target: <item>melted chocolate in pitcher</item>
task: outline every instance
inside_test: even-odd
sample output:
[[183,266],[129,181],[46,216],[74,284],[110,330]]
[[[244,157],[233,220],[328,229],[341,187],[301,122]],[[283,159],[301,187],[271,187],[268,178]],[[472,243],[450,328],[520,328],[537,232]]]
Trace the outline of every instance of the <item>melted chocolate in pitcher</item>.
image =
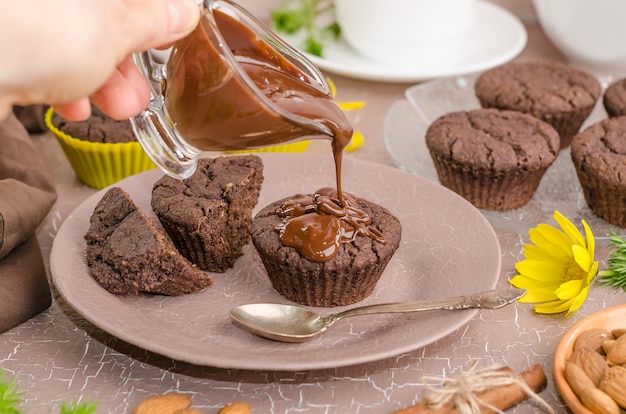
[[[350,242],[360,235],[370,237],[384,243],[384,238],[376,229],[370,228],[370,217],[359,208],[355,198],[343,192],[341,186],[341,169],[343,150],[352,137],[353,129],[343,112],[325,89],[289,61],[237,20],[217,9],[213,13],[221,33],[239,64],[259,90],[278,107],[307,119],[316,120],[327,126],[332,133],[332,146],[335,162],[336,190],[324,188],[311,195],[297,195],[288,200],[277,213],[284,219],[277,228],[282,242],[297,249],[303,256],[315,261],[326,261],[332,259],[342,243]],[[176,127],[189,143],[201,150],[232,150],[279,144],[302,137],[320,135],[319,131],[289,122],[261,102],[239,78],[235,77],[206,34],[211,32],[200,24],[190,36],[176,43],[168,64],[169,76],[166,93],[166,104],[170,117],[177,120]]]

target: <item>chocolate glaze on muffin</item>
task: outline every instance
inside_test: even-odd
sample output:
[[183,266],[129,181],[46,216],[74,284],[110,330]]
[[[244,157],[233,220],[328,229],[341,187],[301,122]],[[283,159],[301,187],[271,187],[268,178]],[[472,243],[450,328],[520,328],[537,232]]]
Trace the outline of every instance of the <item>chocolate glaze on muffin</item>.
[[438,174],[441,183],[465,198],[478,208],[497,210],[507,210],[523,206],[532,198],[544,173],[556,158],[559,150],[559,136],[552,126],[534,117],[520,112],[482,108],[466,112],[462,111],[447,114],[434,121],[429,127],[426,133],[426,142]]
[[[283,223],[283,218],[278,213],[283,205],[291,199],[287,198],[275,202],[265,207],[255,216],[252,226],[252,241],[266,269],[272,284],[276,290],[288,299],[306,305],[328,307],[353,304],[366,298],[372,293],[385,268],[398,247],[401,239],[401,226],[399,220],[386,209],[376,204],[360,198],[354,198],[356,205],[371,217],[370,226],[380,233],[385,242],[378,239],[357,234],[352,241],[339,244],[335,255],[326,260],[312,260],[305,257],[294,247],[286,245],[281,241],[278,229]],[[311,229],[312,232],[324,229]]]
[[55,112],[53,116],[53,123],[59,130],[75,138],[86,140],[92,142],[115,143],[129,142],[136,141],[130,122],[129,120],[118,121],[111,118],[106,115],[92,104],[92,115],[85,121],[74,122],[66,120]]
[[237,258],[242,255],[243,246],[250,242],[250,228],[252,220],[252,211],[257,203],[263,179],[263,162],[257,155],[237,155],[211,159],[205,158],[200,160],[196,171],[190,178],[183,180],[165,176],[155,183],[152,192],[152,208],[181,253],[203,270],[214,272],[224,272],[233,266]]
[[571,155],[587,204],[596,215],[610,223],[625,228],[626,226],[626,115],[602,120],[594,124],[575,136],[571,146]]
[[565,64],[558,62],[512,62],[487,71],[480,75],[475,84],[475,93],[483,107],[513,110],[530,114],[552,125],[558,131],[561,141],[561,148],[567,147],[593,109],[601,93],[601,87],[597,79],[591,75]]
[[626,78],[624,78],[614,82],[606,89],[603,100],[603,104],[609,117],[614,117],[626,115]]
[[90,221],[90,226],[84,237],[86,241],[86,259],[92,277],[111,293],[136,295],[140,292],[146,292],[176,296],[201,290],[212,284],[212,280],[178,253],[174,245],[163,229],[156,227],[152,220],[140,210],[125,191],[118,187],[114,187],[106,192],[95,208]]

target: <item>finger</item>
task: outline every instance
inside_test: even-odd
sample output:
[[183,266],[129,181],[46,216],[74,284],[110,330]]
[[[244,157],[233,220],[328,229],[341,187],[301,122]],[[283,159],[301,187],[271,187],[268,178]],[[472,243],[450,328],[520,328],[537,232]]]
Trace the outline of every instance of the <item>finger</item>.
[[127,119],[138,114],[147,107],[150,97],[150,92],[148,84],[146,80],[140,73],[131,58],[126,58],[117,68],[116,70],[106,83],[91,96],[91,101],[110,117],[119,120]]
[[80,121],[86,120],[91,114],[91,106],[88,98],[86,97],[70,102],[53,105],[55,112],[67,120],[75,122]]
[[131,42],[129,52],[137,52],[159,47],[169,44],[187,35],[197,26],[200,16],[200,8],[195,0],[146,0],[140,1],[127,2],[130,9],[124,16],[124,27],[133,35],[128,38]]

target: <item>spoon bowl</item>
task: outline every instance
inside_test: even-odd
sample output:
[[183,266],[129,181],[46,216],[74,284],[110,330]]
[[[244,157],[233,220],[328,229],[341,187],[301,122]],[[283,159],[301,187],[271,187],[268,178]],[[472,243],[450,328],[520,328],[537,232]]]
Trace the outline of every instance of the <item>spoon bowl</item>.
[[281,342],[303,342],[316,336],[325,331],[338,320],[348,317],[370,314],[391,313],[401,313],[440,310],[458,310],[476,308],[497,309],[507,305],[520,298],[526,291],[514,288],[504,288],[467,296],[459,296],[441,299],[391,303],[370,305],[353,308],[326,316],[321,315],[305,307],[287,304],[260,303],[243,305],[233,308],[230,313],[231,318],[247,330],[259,336]]

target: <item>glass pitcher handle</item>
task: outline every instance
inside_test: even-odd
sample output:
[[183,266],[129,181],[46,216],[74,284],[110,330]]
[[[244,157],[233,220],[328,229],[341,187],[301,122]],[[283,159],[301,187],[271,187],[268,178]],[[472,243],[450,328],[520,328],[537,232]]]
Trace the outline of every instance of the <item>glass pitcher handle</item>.
[[135,136],[148,156],[165,173],[173,177],[183,179],[192,175],[195,171],[200,150],[190,146],[177,133],[174,125],[167,115],[164,96],[167,80],[167,65],[161,62],[167,60],[165,57],[166,51],[158,51],[154,52],[144,52],[133,55],[134,62],[149,84],[151,95],[150,105],[144,111],[130,120]]

